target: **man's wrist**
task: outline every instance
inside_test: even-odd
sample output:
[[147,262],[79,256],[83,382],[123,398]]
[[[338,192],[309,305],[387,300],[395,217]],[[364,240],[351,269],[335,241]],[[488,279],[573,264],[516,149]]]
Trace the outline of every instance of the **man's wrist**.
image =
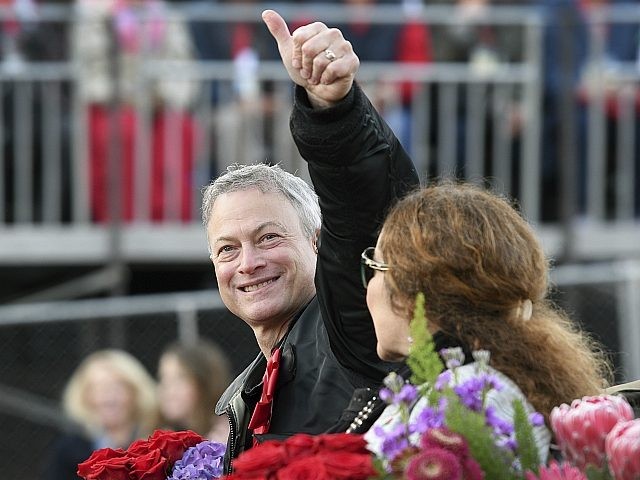
[[296,86],[294,104],[296,105],[296,109],[308,117],[309,120],[313,118],[322,123],[340,118],[350,111],[354,102],[354,95],[356,88],[355,81],[351,88],[344,98],[337,101],[323,103],[324,106],[316,105],[312,103],[311,95],[304,87]]
[[304,90],[306,91],[310,106],[315,109],[323,109],[330,108],[338,104],[343,101],[344,97],[342,99],[335,101],[329,101],[317,96],[308,90]]

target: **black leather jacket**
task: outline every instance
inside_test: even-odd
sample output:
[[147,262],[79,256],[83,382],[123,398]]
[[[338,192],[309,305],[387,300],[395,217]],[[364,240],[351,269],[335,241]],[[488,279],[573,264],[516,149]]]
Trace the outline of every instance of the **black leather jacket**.
[[[380,225],[389,206],[399,197],[418,185],[418,177],[409,158],[388,126],[377,113],[359,87],[355,84],[348,96],[337,106],[324,110],[312,110],[304,90],[297,86],[290,130],[301,154],[308,163],[310,175],[319,198],[323,217],[315,279],[317,295],[298,315],[281,344],[283,351],[269,434],[260,436],[258,442],[270,438],[283,438],[299,432],[322,433],[336,423],[347,406],[355,388],[376,387],[393,365],[380,361],[376,353],[376,339],[360,279],[360,254],[364,248],[375,245]],[[252,436],[247,427],[253,409],[260,395],[266,359],[260,355],[239,375],[222,396],[216,407],[216,414],[228,413],[230,424],[226,469],[231,470],[231,460],[251,445]]]

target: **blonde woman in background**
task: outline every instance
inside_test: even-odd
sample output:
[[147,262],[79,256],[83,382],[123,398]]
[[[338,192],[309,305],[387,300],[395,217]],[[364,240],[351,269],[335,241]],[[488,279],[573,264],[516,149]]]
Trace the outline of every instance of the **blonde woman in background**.
[[226,416],[215,416],[214,409],[216,403],[230,382],[230,369],[228,360],[221,349],[211,342],[200,339],[196,344],[175,342],[165,348],[160,358],[158,368],[160,409],[164,427],[176,430],[192,430],[211,440],[226,443],[229,427]]
[[137,359],[127,352],[113,349],[96,351],[85,358],[70,377],[63,394],[63,407],[65,414],[79,425],[78,432],[62,436],[55,444],[48,467],[45,471],[45,478],[52,480],[68,480],[76,477],[77,464],[87,459],[94,450],[107,447],[116,448],[127,448],[132,441],[147,437],[158,424],[158,407],[155,382],[151,375]]

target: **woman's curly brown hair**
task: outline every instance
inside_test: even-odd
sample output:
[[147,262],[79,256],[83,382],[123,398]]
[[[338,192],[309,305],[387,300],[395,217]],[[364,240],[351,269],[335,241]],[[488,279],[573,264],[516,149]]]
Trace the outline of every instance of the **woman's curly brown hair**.
[[[548,263],[540,243],[532,228],[506,200],[481,188],[464,184],[443,183],[416,191],[400,201],[389,212],[382,229],[379,245],[383,258],[391,267],[384,277],[395,310],[411,319],[416,294],[423,291],[426,301],[426,312],[430,324],[456,337],[472,349],[488,349],[491,353],[492,365],[515,381],[533,406],[547,418],[553,406],[587,395],[597,394],[603,387],[611,372],[600,348],[563,313],[546,299],[548,288]],[[517,313],[519,304],[528,299],[533,303],[532,317],[527,321]]]

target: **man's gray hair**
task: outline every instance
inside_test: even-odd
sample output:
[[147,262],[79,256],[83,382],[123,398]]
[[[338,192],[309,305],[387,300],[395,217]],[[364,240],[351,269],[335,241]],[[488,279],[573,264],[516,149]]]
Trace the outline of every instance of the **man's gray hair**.
[[207,228],[216,199],[222,194],[256,188],[265,193],[279,193],[285,197],[297,211],[304,232],[309,238],[314,237],[321,224],[321,213],[317,195],[308,183],[299,177],[287,172],[277,165],[271,166],[264,164],[241,165],[233,164],[228,167],[226,172],[221,175],[205,188],[203,193],[202,214],[203,225]]

